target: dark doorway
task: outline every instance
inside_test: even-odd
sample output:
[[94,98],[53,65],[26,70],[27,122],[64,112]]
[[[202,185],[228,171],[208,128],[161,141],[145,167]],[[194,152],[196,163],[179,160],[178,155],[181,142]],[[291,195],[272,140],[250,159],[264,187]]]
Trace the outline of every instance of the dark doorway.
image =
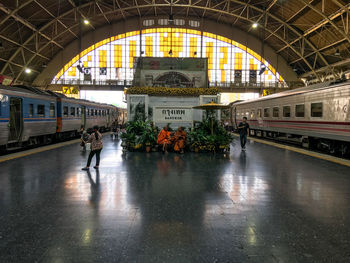
[[10,131],[9,136],[9,141],[15,141],[13,140],[19,141],[21,137],[23,125],[22,110],[22,99],[20,98],[10,98],[10,118],[9,127]]

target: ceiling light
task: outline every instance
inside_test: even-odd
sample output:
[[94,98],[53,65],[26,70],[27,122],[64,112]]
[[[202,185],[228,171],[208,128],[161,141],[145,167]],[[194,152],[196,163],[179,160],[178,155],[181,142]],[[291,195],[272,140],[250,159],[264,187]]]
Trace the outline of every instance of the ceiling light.
[[31,69],[27,68],[25,69],[25,73],[30,74],[31,73]]
[[173,15],[171,13],[169,16],[169,20],[167,21],[172,22],[174,21]]
[[88,25],[90,23],[89,20],[85,19],[83,21],[85,25]]
[[336,51],[334,55],[336,56],[340,56],[340,52],[339,49],[336,49]]
[[256,22],[252,24],[253,29],[254,28],[257,28],[258,26],[258,22],[257,24]]

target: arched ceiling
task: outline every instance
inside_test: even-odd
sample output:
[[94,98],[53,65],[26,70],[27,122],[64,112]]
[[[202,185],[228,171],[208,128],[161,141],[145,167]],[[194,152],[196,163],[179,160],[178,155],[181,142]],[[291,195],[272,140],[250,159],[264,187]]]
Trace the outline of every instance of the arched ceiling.
[[[167,16],[172,13],[174,17],[178,16],[212,20],[238,28],[251,34],[262,40],[282,56],[298,75],[305,78],[323,80],[325,76],[332,75],[338,76],[342,72],[350,70],[350,4],[348,0],[211,0],[97,0],[93,1],[83,0],[1,0],[0,5],[0,74],[11,76],[19,82],[31,83],[53,58],[58,53],[81,36],[105,25],[135,17]],[[81,21],[86,18],[90,21],[90,25],[84,25]],[[27,75],[24,71],[25,68],[30,68],[33,72]],[[251,28],[254,22],[260,25],[255,29]]]

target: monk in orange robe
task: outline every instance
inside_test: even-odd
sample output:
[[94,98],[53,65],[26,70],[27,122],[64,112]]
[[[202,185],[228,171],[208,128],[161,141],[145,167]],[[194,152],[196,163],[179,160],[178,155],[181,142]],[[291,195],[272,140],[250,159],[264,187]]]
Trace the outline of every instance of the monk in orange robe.
[[172,139],[173,139],[174,145],[174,151],[177,152],[184,153],[185,146],[186,142],[186,137],[187,135],[183,128],[183,127],[180,126],[174,135]]
[[162,148],[163,152],[166,152],[167,150],[167,145],[171,144],[170,137],[171,133],[168,131],[168,127],[166,125],[160,132],[158,135],[157,142],[157,144],[161,145],[164,147]]

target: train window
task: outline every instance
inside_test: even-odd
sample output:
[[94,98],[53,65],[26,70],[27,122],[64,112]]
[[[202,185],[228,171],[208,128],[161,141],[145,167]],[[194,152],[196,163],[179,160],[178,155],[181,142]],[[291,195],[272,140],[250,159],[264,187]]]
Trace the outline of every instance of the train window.
[[37,108],[37,113],[39,117],[45,117],[45,105],[38,105]]
[[92,113],[89,115],[94,116],[94,110],[92,109],[90,109],[90,113]]
[[80,109],[78,108],[76,108],[76,116],[78,116],[79,118],[80,114]]
[[296,105],[295,108],[295,117],[304,117],[305,115],[305,105],[303,104],[299,104],[301,105]]
[[109,108],[107,111],[108,116],[110,113]]
[[321,103],[311,103],[311,117],[322,117],[323,113],[323,104]]
[[98,114],[98,112],[96,108],[95,110],[95,114],[93,115],[97,116]]
[[101,116],[101,110],[99,110],[99,116]]
[[63,108],[63,116],[68,116],[68,108],[69,107],[65,106]]
[[34,105],[33,104],[29,104],[29,117],[33,117],[34,113]]
[[50,117],[55,117],[55,103],[50,103]]
[[76,108],[72,107],[70,109],[70,114],[71,116],[75,116],[75,109]]
[[277,117],[278,119],[279,115],[279,107],[273,107],[273,117]]
[[253,109],[250,114],[250,118],[253,119],[255,116],[255,111]]
[[258,109],[257,113],[257,117],[260,118],[262,117],[262,110],[260,109]]
[[289,106],[283,106],[283,117],[291,117],[291,107]]
[[270,113],[270,108],[264,108],[264,117],[269,117]]

